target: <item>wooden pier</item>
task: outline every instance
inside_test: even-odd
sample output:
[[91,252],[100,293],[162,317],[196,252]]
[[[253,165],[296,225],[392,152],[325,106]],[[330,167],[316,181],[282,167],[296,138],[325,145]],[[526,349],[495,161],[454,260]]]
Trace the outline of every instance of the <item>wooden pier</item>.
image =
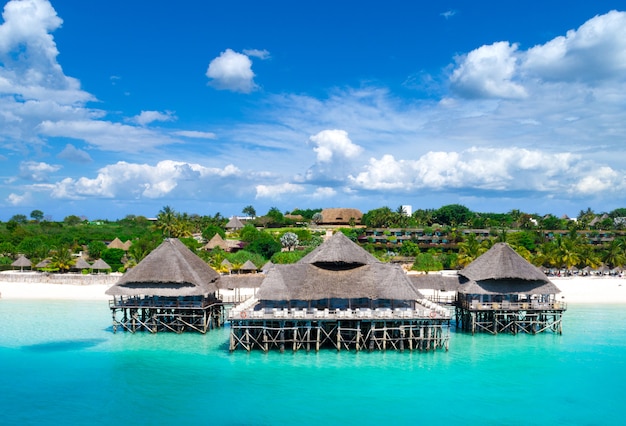
[[492,334],[507,333],[516,334],[520,333],[533,334],[548,332],[562,334],[562,317],[567,307],[564,302],[531,303],[523,302],[502,302],[482,303],[474,301],[459,300],[455,308],[456,324],[459,329],[472,333],[483,332]]
[[272,350],[291,351],[329,349],[355,351],[367,350],[432,351],[439,349],[449,350],[450,313],[444,308],[432,306],[432,309],[348,309],[344,310],[316,309],[285,309],[269,308],[258,310],[232,310],[228,316],[231,325],[230,342],[230,350],[262,350],[266,352]]
[[113,329],[114,333],[120,330],[134,333],[138,331],[147,331],[151,333],[164,332],[182,333],[187,331],[205,333],[212,329],[221,327],[224,322],[224,315],[223,306],[220,301],[199,296],[175,297],[130,297],[118,296],[109,302],[113,320]]

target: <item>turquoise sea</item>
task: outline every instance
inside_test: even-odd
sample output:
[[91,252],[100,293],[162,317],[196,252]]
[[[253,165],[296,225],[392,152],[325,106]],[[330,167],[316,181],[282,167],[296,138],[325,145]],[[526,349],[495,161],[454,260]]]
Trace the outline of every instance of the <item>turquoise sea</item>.
[[382,425],[400,421],[411,424],[552,425],[600,425],[625,423],[626,375],[626,305],[593,306],[573,305],[565,315],[564,335],[468,335],[452,332],[449,352],[424,353],[412,352],[341,352],[232,353],[228,352],[228,327],[205,335],[144,334],[112,333],[110,313],[106,302],[0,300],[0,423],[6,425],[59,424],[68,425],[129,424],[308,425],[337,424]]

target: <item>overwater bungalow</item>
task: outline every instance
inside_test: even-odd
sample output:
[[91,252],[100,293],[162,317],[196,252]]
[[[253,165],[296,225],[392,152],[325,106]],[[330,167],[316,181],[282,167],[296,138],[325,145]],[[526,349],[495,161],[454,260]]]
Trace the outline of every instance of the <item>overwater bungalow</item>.
[[465,331],[496,334],[504,332],[533,334],[548,331],[562,334],[562,316],[566,308],[566,303],[557,300],[556,296],[560,291],[543,272],[520,256],[507,243],[498,243],[459,272],[459,284],[456,305],[456,317],[457,327]]
[[170,238],[165,240],[136,266],[124,274],[117,283],[107,290],[106,294],[113,296],[110,304],[113,320],[113,332],[119,329],[134,332],[142,330],[154,333],[161,331],[170,331],[178,333],[189,331],[205,333],[211,329],[222,325],[223,305],[216,297],[220,275],[176,238]]
[[400,266],[381,262],[350,240],[339,231],[296,264],[286,265],[275,264],[268,269],[257,293],[257,303],[233,309],[228,313],[231,325],[230,350],[242,349],[247,350],[259,349],[266,351],[273,349],[286,350],[332,348],[339,350],[434,350],[440,348],[448,349],[450,316],[448,310],[426,301],[419,303],[422,298]]

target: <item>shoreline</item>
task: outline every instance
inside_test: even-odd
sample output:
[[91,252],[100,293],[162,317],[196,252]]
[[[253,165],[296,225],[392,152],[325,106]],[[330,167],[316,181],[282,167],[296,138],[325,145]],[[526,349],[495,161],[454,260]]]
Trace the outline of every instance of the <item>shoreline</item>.
[[[112,298],[104,293],[113,283],[90,282],[78,284],[72,283],[63,283],[65,284],[32,281],[26,282],[21,282],[13,280],[4,280],[0,273],[0,300],[87,300],[106,301]],[[614,277],[550,277],[551,281],[562,291],[556,295],[557,300],[577,304],[626,304],[626,279]]]

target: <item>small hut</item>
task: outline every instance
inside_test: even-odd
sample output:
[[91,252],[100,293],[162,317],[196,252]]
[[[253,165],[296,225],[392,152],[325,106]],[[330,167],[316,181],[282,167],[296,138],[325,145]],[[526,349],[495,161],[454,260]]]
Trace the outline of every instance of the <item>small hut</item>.
[[290,346],[293,350],[329,347],[339,350],[384,349],[431,350],[448,347],[450,313],[446,309],[433,304],[421,305],[422,298],[400,266],[381,262],[350,240],[343,233],[338,232],[294,265],[275,264],[268,269],[257,293],[259,301],[255,306],[245,309],[234,309],[230,311],[231,331],[230,349],[260,349],[267,351],[271,348],[285,349]]
[[24,268],[31,268],[32,266],[32,262],[27,258],[23,255],[19,255],[19,257],[10,265],[17,268],[19,267],[21,272],[23,272]]
[[320,223],[330,225],[347,225],[353,223],[360,224],[363,215],[361,211],[357,209],[351,208],[326,208],[321,211],[322,219]]
[[91,269],[91,266],[84,258],[80,257],[78,258],[77,258],[76,262],[72,267],[73,270],[84,271],[82,270],[87,270]]
[[240,274],[241,273],[254,273],[258,272],[258,268],[257,267],[251,260],[247,260],[239,269]]
[[519,255],[507,243],[498,243],[459,272],[459,283],[456,307],[457,326],[466,331],[497,334],[502,332],[517,333],[529,333],[533,334],[546,331],[562,332],[562,315],[566,308],[566,304],[555,299],[560,290],[548,278],[544,273]]
[[52,262],[53,261],[49,258],[45,258],[47,259],[44,259],[35,265],[36,268],[39,269],[45,268],[49,266]]
[[230,274],[231,270],[232,272],[233,267],[232,263],[227,259],[224,259],[220,264],[222,268],[224,268],[229,271],[227,272]]
[[101,259],[97,259],[91,266],[91,269],[94,270],[99,271],[97,272],[111,270],[111,266],[106,263],[105,261],[100,258]]
[[240,249],[242,245],[241,241],[228,240],[224,240],[220,235],[216,233],[211,239],[210,241],[205,244],[202,248],[204,250],[214,250],[215,248],[219,248],[223,250],[228,252],[232,252],[236,251]]
[[176,238],[166,239],[136,266],[124,274],[106,293],[114,297],[109,306],[112,312],[114,332],[119,328],[132,332],[144,330],[154,333],[161,331],[172,331],[178,333],[186,331],[194,331],[205,333],[212,328],[222,326],[223,306],[216,296],[220,275]]
[[107,246],[107,248],[112,249],[114,248],[119,249],[126,251],[128,250],[129,244],[128,246],[124,243],[117,237],[115,239],[110,242]]
[[229,231],[234,231],[242,229],[244,226],[240,219],[235,216],[234,216],[232,217],[231,217],[227,224],[226,223],[225,228]]

